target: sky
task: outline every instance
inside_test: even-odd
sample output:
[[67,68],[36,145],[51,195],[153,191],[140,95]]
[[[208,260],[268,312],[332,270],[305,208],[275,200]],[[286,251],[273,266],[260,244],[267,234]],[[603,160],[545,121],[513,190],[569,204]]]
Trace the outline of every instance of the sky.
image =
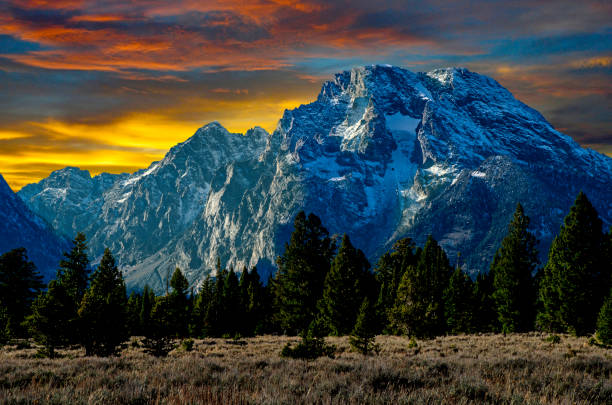
[[102,172],[133,172],[161,158],[170,147],[190,137],[200,126],[215,120],[236,133],[258,125],[272,132],[284,110],[315,100],[322,83],[341,71],[369,64],[394,64],[417,72],[457,65],[493,77],[522,101],[540,111],[555,128],[571,136],[582,145],[612,156],[612,2],[591,0],[441,1],[409,1],[257,0],[251,1],[141,0],[99,1],[81,0],[0,0],[0,172],[15,191],[65,166],[77,166],[96,174]]

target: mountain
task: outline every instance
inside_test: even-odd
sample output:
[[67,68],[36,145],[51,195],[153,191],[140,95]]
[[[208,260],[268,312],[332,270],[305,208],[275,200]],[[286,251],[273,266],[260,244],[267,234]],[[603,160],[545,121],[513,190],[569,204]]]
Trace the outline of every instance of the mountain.
[[285,112],[272,135],[257,127],[243,135],[230,133],[217,123],[208,124],[147,169],[130,175],[101,175],[93,177],[75,168],[62,169],[41,182],[23,187],[18,196],[63,234],[71,235],[82,229],[88,236],[95,257],[108,245],[124,268],[128,285],[141,286],[147,283],[161,290],[169,270],[179,265],[193,283],[200,281],[213,269],[217,257],[235,267],[258,265],[262,271],[273,271],[275,259],[290,236],[293,218],[300,209],[317,214],[331,233],[347,232],[354,243],[373,261],[399,238],[409,236],[421,244],[429,233],[439,240],[454,264],[458,260],[471,274],[486,270],[504,234],[517,202],[522,202],[539,239],[542,258],[579,190],[585,191],[608,226],[612,223],[612,158],[578,146],[571,138],[555,130],[538,112],[517,100],[495,80],[460,68],[447,68],[419,74],[391,66],[367,66],[338,74],[324,85],[316,101]]
[[37,269],[47,281],[53,277],[63,252],[69,248],[69,243],[66,239],[56,235],[52,227],[28,208],[24,203],[12,190],[0,174],[0,236],[0,254],[19,247],[26,247],[29,259],[37,265]]

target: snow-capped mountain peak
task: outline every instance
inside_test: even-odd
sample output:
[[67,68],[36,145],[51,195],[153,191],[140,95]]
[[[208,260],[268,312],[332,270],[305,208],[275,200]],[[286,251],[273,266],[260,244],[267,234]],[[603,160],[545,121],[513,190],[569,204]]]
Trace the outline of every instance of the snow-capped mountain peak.
[[[91,178],[73,169],[24,188],[19,194],[30,207],[67,235],[82,229],[91,239],[92,250],[100,254],[106,245],[112,249],[125,269],[128,284],[162,286],[167,268],[179,265],[193,282],[204,279],[218,258],[235,266],[258,265],[262,271],[271,270],[290,233],[293,217],[301,209],[318,214],[332,233],[345,232],[373,261],[399,237],[409,236],[421,243],[431,232],[452,256],[460,251],[470,272],[486,270],[517,202],[522,202],[541,240],[543,253],[580,188],[587,193],[608,225],[612,222],[612,159],[579,146],[571,138],[555,130],[539,113],[519,101],[496,81],[463,68],[446,68],[420,74],[386,64],[356,68],[336,75],[324,84],[315,102],[285,111],[272,135],[256,127],[243,135],[230,133],[216,121],[200,128],[192,137],[170,149],[165,158],[134,174]],[[66,198],[52,193],[51,189],[66,189]]]

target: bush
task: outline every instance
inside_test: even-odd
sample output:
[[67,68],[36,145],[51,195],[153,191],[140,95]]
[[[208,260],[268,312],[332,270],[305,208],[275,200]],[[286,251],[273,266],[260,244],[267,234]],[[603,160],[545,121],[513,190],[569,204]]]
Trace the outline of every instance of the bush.
[[169,352],[175,348],[175,346],[171,338],[164,336],[156,336],[152,337],[147,337],[141,342],[145,352],[156,357],[163,357],[167,356]]
[[561,340],[560,336],[556,335],[551,335],[545,339],[545,341],[554,344],[558,344],[562,341]]
[[293,348],[290,343],[284,346],[281,352],[281,357],[287,357],[296,359],[313,360],[319,357],[326,356],[334,359],[335,350],[335,346],[327,344],[323,338],[312,338],[306,337]]
[[193,350],[194,344],[194,340],[190,338],[182,340],[180,348],[181,350],[186,352],[190,352]]

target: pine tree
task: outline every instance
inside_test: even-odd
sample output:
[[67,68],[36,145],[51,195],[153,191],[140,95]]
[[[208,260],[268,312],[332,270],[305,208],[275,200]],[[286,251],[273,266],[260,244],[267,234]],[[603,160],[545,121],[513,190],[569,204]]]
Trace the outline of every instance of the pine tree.
[[474,330],[480,332],[490,332],[497,331],[499,328],[497,314],[492,296],[494,291],[493,284],[493,270],[488,273],[482,273],[478,274],[474,283],[474,317],[472,318],[473,322]]
[[20,337],[25,336],[26,331],[22,324],[30,311],[31,304],[44,286],[41,282],[42,278],[37,271],[34,263],[28,260],[26,249],[22,248],[17,248],[5,253],[0,256],[0,307],[5,307],[7,314],[7,333],[14,337]]
[[147,285],[144,286],[141,302],[141,306],[139,316],[139,325],[140,333],[146,335],[149,330],[151,326],[151,313],[153,306],[155,302],[155,295],[151,288]]
[[177,267],[173,274],[170,282],[171,292],[169,295],[169,299],[171,306],[169,315],[171,320],[169,327],[173,330],[173,336],[184,337],[188,335],[188,324],[190,315],[189,310],[189,301],[187,295],[189,284],[179,268]]
[[327,322],[332,334],[339,336],[349,334],[355,324],[359,310],[359,306],[375,281],[369,271],[370,266],[362,251],[353,247],[348,236],[344,234],[338,253],[334,258],[325,280],[321,309],[324,318]]
[[211,284],[210,300],[207,305],[202,329],[204,336],[211,337],[221,336],[226,330],[226,317],[223,312],[224,304],[224,295],[223,295],[225,280],[228,275],[228,271],[225,269],[220,269],[219,265],[214,280]]
[[10,337],[9,324],[8,312],[4,306],[0,306],[0,347],[1,347],[8,342]]
[[596,211],[584,193],[580,192],[564,221],[559,233],[551,245],[548,261],[545,267],[540,285],[539,297],[542,308],[537,318],[538,326],[548,331],[568,332],[578,335],[585,335],[593,332],[596,326],[597,314],[592,308],[600,308],[610,287],[611,270],[608,264],[606,238],[602,231],[602,223]]
[[397,241],[393,246],[392,250],[382,255],[377,264],[375,270],[375,274],[377,282],[380,287],[376,307],[377,317],[379,321],[379,325],[378,330],[386,329],[388,332],[390,326],[389,311],[393,306],[396,299],[398,287],[402,277],[407,268],[411,266],[415,266],[418,258],[415,244],[411,238],[405,238]]
[[317,304],[323,294],[323,284],[331,263],[335,249],[335,245],[329,237],[327,230],[323,227],[319,218],[311,213],[307,218],[303,211],[297,214],[294,223],[294,229],[289,243],[285,245],[285,253],[277,259],[278,269],[274,283],[274,297],[278,324],[286,334],[294,334],[306,330],[318,313]]
[[228,334],[233,337],[238,333],[241,327],[242,311],[241,301],[238,278],[233,268],[231,268],[224,281],[222,296],[222,307],[221,311],[225,320],[223,333]]
[[74,308],[75,316],[88,285],[90,269],[89,268],[89,259],[87,255],[87,249],[86,238],[84,234],[79,231],[73,241],[73,246],[70,252],[64,252],[64,259],[61,260],[57,272],[56,279],[62,284],[74,303]]
[[173,319],[174,305],[173,299],[168,295],[164,296],[156,297],[151,311],[150,326],[147,330],[143,341],[144,351],[157,357],[161,357],[165,356],[174,348],[173,339],[176,333],[175,320]]
[[192,336],[201,337],[206,337],[206,332],[205,323],[206,319],[206,315],[213,299],[214,293],[214,284],[210,274],[204,281],[200,290],[195,299],[193,312],[190,329]]
[[301,334],[302,340],[294,347],[289,343],[282,348],[281,355],[283,357],[288,357],[306,360],[313,360],[319,357],[326,356],[333,358],[335,355],[335,346],[326,343],[325,338],[327,334],[327,328],[326,323],[320,316],[316,316],[311,322],[308,328],[302,331]]
[[132,291],[128,299],[127,304],[127,318],[128,336],[136,336],[141,334],[140,319],[140,314],[142,307],[142,297],[138,294],[136,292]]
[[257,268],[253,267],[249,273],[245,266],[240,279],[240,285],[242,309],[242,322],[243,327],[240,333],[245,336],[251,336],[262,333],[266,330],[269,314],[267,293],[267,289],[262,284]]
[[447,331],[452,334],[469,333],[473,331],[473,317],[479,315],[474,313],[475,309],[474,287],[472,281],[469,276],[462,271],[460,267],[457,267],[450,277],[449,282],[444,294],[444,303]]
[[606,345],[612,345],[612,288],[609,294],[601,308],[598,318],[597,323],[597,328],[596,335],[600,342]]
[[69,330],[70,314],[70,310],[72,306],[72,298],[66,290],[63,284],[54,280],[49,283],[47,291],[39,295],[32,305],[32,313],[27,319],[28,328],[35,341],[44,346],[44,353],[51,358],[55,357],[55,349],[66,345],[70,340]]
[[535,296],[533,274],[538,263],[537,241],[534,235],[528,231],[530,219],[525,214],[521,204],[517,204],[516,210],[508,228],[508,234],[503,240],[494,258],[491,268],[494,275],[493,284],[494,288],[493,297],[500,326],[504,333],[532,331],[535,315]]
[[83,330],[83,342],[87,355],[107,356],[115,353],[118,346],[128,338],[126,324],[126,309],[127,303],[126,290],[122,275],[116,266],[115,260],[107,247],[101,260],[100,264],[94,272],[90,286],[84,296],[78,313]]
[[416,266],[410,266],[405,272],[399,285],[395,304],[390,313],[392,321],[396,328],[409,336],[420,337],[431,337],[443,334],[446,329],[446,323],[444,315],[444,304],[443,295],[448,283],[449,276],[452,271],[445,253],[432,236],[430,235],[420,255]]
[[374,351],[378,351],[378,347],[375,342],[377,323],[373,306],[372,306],[368,297],[365,297],[360,307],[356,323],[351,333],[349,343],[354,350],[364,355],[367,355]]

